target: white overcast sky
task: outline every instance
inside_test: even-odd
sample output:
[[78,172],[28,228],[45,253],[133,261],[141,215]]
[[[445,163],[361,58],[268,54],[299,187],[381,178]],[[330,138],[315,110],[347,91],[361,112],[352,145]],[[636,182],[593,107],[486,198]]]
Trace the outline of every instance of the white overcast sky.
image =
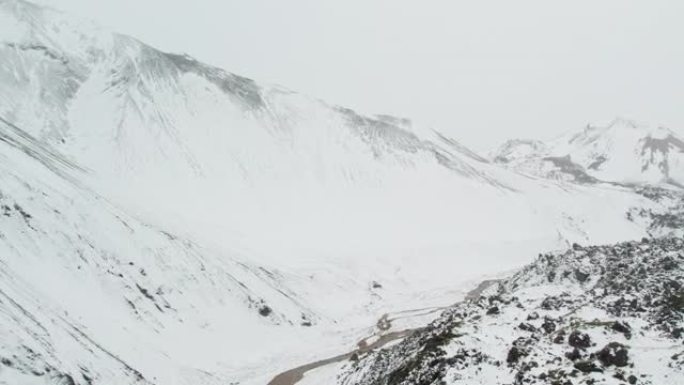
[[257,80],[278,84],[369,113],[386,113],[415,118],[444,131],[479,150],[486,150],[511,137],[549,138],[569,129],[578,129],[590,122],[601,122],[620,116],[651,124],[684,130],[684,1],[680,0],[504,0],[498,1],[420,0],[35,0],[94,20],[107,27],[134,36],[165,51],[185,52],[201,60]]

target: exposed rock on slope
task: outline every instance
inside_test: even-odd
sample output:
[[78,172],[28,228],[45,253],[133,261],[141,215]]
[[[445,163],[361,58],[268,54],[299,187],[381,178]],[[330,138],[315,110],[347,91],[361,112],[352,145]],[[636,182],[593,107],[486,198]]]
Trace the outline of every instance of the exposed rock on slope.
[[348,365],[342,383],[370,385],[491,384],[586,384],[626,383],[635,384],[681,384],[684,379],[684,367],[680,364],[684,350],[684,242],[680,239],[659,239],[597,247],[575,246],[566,252],[540,255],[536,261],[477,300],[465,303],[448,310],[425,330],[416,333],[395,347],[369,354]]
[[[418,135],[410,130],[406,120],[387,116],[369,117],[277,86],[260,84],[255,81],[197,61],[188,56],[162,52],[130,37],[108,32],[88,22],[20,0],[0,0],[0,55],[3,61],[0,67],[0,116],[23,128],[40,141],[52,144],[92,170],[107,176],[146,172],[161,165],[173,169],[174,177],[218,176],[231,179],[234,184],[256,183],[256,179],[283,176],[312,179],[316,181],[342,179],[349,181],[383,176],[387,169],[442,165],[467,178],[494,182],[484,172],[471,166],[475,154],[453,152],[453,140],[437,135]],[[324,158],[312,145],[329,151]],[[369,164],[377,164],[377,170],[366,169]],[[318,169],[310,170],[312,164],[318,164]]]
[[637,186],[633,189],[641,195],[658,204],[656,208],[633,207],[627,213],[627,218],[632,221],[642,221],[642,225],[646,227],[648,234],[652,237],[680,237],[684,236],[684,192],[676,189],[665,189],[652,186]]
[[[681,187],[684,183],[684,142],[678,134],[667,128],[646,126],[627,120],[618,118],[605,126],[587,126],[584,130],[567,134],[547,144],[535,141],[511,140],[502,145],[492,156],[494,162],[527,173],[549,178],[570,180],[583,183],[600,181],[631,184],[639,183],[660,184],[668,184]],[[558,159],[564,160],[559,164]]]

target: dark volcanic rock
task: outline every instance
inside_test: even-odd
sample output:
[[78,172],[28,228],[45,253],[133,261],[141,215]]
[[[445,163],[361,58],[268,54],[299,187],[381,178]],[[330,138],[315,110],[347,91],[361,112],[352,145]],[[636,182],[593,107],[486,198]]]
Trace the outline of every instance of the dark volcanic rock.
[[574,275],[576,279],[580,282],[585,282],[589,279],[590,275],[590,274],[584,272],[578,269],[575,269],[574,271]]
[[269,306],[265,305],[262,305],[259,309],[259,313],[260,315],[265,317],[269,316],[272,312],[272,310]]
[[576,361],[583,357],[579,349],[578,348],[574,348],[572,351],[565,354],[565,357],[572,361]]
[[522,357],[526,355],[526,352],[525,352],[519,348],[514,346],[509,351],[506,359],[508,364],[511,365],[517,363],[520,359]]
[[568,338],[569,345],[578,348],[583,349],[588,349],[591,345],[591,339],[589,335],[578,331],[573,331]]
[[574,367],[580,371],[584,373],[599,372],[603,372],[603,370],[597,366],[594,362],[590,361],[579,361],[574,364]]
[[629,359],[627,347],[619,343],[615,342],[611,342],[595,354],[604,366],[609,366],[624,367],[628,365]]
[[548,318],[547,317],[544,321],[544,323],[542,324],[542,328],[548,335],[556,330],[556,323],[552,320]]
[[519,329],[522,330],[533,333],[537,331],[537,330],[532,324],[528,323],[520,323],[518,326]]
[[624,322],[616,321],[611,326],[611,330],[621,333],[628,339],[632,338],[631,337],[631,328],[628,323]]
[[[540,255],[537,260],[510,278],[502,281],[485,297],[473,299],[448,309],[428,327],[417,331],[395,346],[361,355],[358,362],[349,365],[340,379],[340,385],[442,385],[482,383],[483,379],[497,379],[495,383],[522,385],[602,384],[615,383],[617,378],[623,383],[656,385],[663,382],[663,375],[684,377],[684,350],[672,352],[673,346],[682,346],[684,331],[684,240],[676,238],[653,239],[642,242],[629,242],[606,246],[578,246],[564,252]],[[628,347],[616,341],[597,348],[595,341],[603,341],[606,336],[655,347],[633,356]],[[651,355],[646,362],[639,359],[642,354]]]

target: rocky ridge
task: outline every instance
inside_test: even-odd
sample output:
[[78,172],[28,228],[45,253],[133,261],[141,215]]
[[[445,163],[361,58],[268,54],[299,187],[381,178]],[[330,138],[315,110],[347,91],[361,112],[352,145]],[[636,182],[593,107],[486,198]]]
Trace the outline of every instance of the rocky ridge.
[[444,312],[440,318],[394,347],[368,354],[346,365],[341,384],[377,385],[484,384],[680,384],[684,378],[684,241],[678,237],[602,246],[583,247],[575,244],[568,251],[539,255],[536,261],[490,290],[478,299],[462,303]]

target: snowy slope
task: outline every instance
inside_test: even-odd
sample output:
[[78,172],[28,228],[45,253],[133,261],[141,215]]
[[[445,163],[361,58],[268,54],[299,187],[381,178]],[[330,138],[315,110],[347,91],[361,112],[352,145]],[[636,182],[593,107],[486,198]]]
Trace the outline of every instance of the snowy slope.
[[[7,0],[0,3],[2,19],[0,115],[89,171],[81,181],[114,202],[149,221],[202,242],[234,243],[263,255],[279,254],[316,255],[335,249],[341,254],[381,252],[432,247],[437,243],[490,240],[492,232],[506,241],[530,238],[555,240],[560,229],[574,226],[558,217],[581,221],[604,204],[576,207],[563,204],[578,200],[593,201],[594,196],[617,195],[619,204],[607,218],[622,223],[631,237],[641,235],[624,220],[625,206],[640,205],[630,192],[606,188],[599,192],[530,180],[493,166],[453,140],[421,127],[413,127],[409,121],[385,116],[370,117],[274,86],[266,86],[182,56],[160,52],[129,37],[109,33],[89,24],[21,1]],[[593,232],[577,231],[562,238],[592,238]],[[595,234],[597,240],[620,239],[622,234]],[[566,196],[560,202],[548,190]],[[533,204],[553,209],[540,211]]]
[[[45,383],[42,377],[65,378],[70,375],[79,384],[87,377],[98,383],[194,383],[205,376],[202,371],[216,372],[217,359],[224,365],[244,353],[250,336],[240,337],[240,330],[247,327],[267,338],[274,337],[267,331],[274,326],[317,322],[316,316],[281,282],[289,278],[268,266],[247,264],[236,254],[217,253],[131,217],[92,192],[74,183],[81,170],[48,147],[40,144],[17,127],[0,122],[0,292],[0,351],[4,364],[0,369],[0,383]],[[224,338],[226,343],[214,347],[206,342],[217,338]]]
[[[426,191],[445,191],[434,198],[442,201],[457,192],[465,196],[496,195],[506,187],[479,165],[482,161],[451,140],[427,131],[422,137],[407,129],[408,122],[386,117],[368,117],[277,87],[260,85],[255,82],[197,62],[188,57],[163,53],[125,36],[114,35],[57,13],[17,1],[4,1],[3,6],[2,66],[0,73],[2,84],[0,114],[7,120],[22,127],[43,142],[48,142],[90,171],[88,183],[102,193],[133,209],[167,217],[153,220],[206,222],[204,229],[248,233],[268,234],[281,242],[302,243],[299,234],[311,232],[322,226],[333,226],[350,213],[360,213],[367,226],[347,236],[366,237],[369,230],[387,225],[382,218]],[[449,190],[431,188],[442,178],[449,178]],[[404,209],[425,218],[423,206]],[[295,223],[310,224],[284,234]],[[388,203],[386,191],[394,191],[393,201]],[[404,231],[419,230],[419,225]]]
[[531,254],[573,243],[606,243],[677,231],[678,222],[667,219],[673,205],[681,208],[679,197],[599,183],[584,185],[524,176],[489,162],[452,139],[407,120],[388,116],[369,116],[276,86],[264,85],[180,55],[161,52],[130,37],[110,33],[84,21],[19,0],[0,0],[0,192],[0,263],[3,267],[0,355],[12,362],[0,370],[0,382],[63,380],[68,374],[78,385],[93,377],[104,383],[150,382],[158,384],[259,383],[302,357],[346,344],[384,312],[451,303],[455,288],[484,275],[500,274],[528,262]]
[[494,162],[531,174],[586,183],[601,181],[629,184],[667,184],[681,187],[684,180],[684,142],[676,132],[662,127],[651,127],[619,118],[604,126],[588,126],[582,131],[569,133],[547,144],[534,141],[512,140],[504,144],[493,154]]

